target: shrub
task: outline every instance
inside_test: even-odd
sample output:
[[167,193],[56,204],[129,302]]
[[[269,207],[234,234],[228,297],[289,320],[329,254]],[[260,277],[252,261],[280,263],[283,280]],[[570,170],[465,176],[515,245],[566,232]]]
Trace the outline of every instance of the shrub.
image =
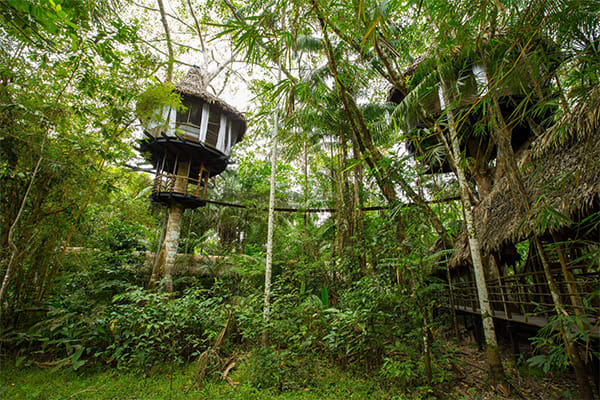
[[235,376],[237,380],[245,382],[259,389],[275,389],[281,391],[295,390],[314,385],[314,376],[318,371],[319,365],[314,358],[302,356],[286,350],[282,351],[272,347],[260,348],[250,353],[247,359],[236,372]]
[[340,300],[339,309],[328,309],[325,314],[329,329],[328,333],[323,339],[327,347],[335,357],[345,363],[360,363],[362,367],[377,367],[382,362],[386,344],[383,339],[391,340],[401,332],[398,314],[396,308],[398,303],[396,295],[389,289],[389,285],[376,277],[368,276],[356,282],[351,290],[347,291]]
[[137,290],[115,297],[115,301],[123,304],[116,304],[109,316],[112,342],[103,355],[107,362],[115,362],[119,367],[130,368],[143,368],[159,363],[173,360],[177,362],[189,361],[205,349],[224,326],[226,319],[226,310],[218,297],[205,298],[200,290],[191,290],[180,298],[170,299],[168,294],[150,293]]
[[87,363],[113,364],[119,368],[147,369],[156,364],[173,361],[178,362],[189,361],[203,351],[224,326],[227,312],[221,298],[208,296],[205,291],[191,290],[180,298],[172,299],[166,294],[148,293],[138,287],[124,294],[115,296],[114,303],[87,304],[75,301],[73,297],[67,297],[64,301],[53,304],[43,321],[33,326],[26,333],[14,333],[9,337],[17,347],[24,349],[28,348],[35,357],[53,361],[56,365],[71,365],[76,369]]

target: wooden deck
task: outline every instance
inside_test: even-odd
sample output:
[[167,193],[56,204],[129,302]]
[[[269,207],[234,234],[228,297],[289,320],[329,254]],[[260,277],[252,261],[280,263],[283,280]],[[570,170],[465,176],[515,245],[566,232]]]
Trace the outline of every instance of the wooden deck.
[[191,178],[187,175],[179,175],[158,171],[155,178],[150,199],[155,202],[169,203],[174,202],[181,203],[187,208],[191,208],[204,207],[206,198],[209,176],[209,171],[204,169],[201,165],[198,179]]
[[[511,321],[539,328],[546,326],[552,317],[556,315],[554,304],[543,271],[535,271],[516,275],[503,276],[487,282],[489,298],[493,318],[502,320]],[[559,266],[555,266],[552,270],[553,279],[557,287],[562,302],[570,315],[580,314],[589,321],[589,326],[593,331],[593,336],[600,337],[600,330],[598,326],[600,321],[600,274],[596,267],[578,266],[569,266],[568,270],[569,282],[564,279],[565,275]],[[477,291],[473,277],[464,277],[460,280],[453,281],[451,287],[453,304],[448,297],[445,303],[449,309],[453,306],[455,310],[476,315],[481,315]]]
[[[517,322],[538,327],[542,327],[546,325],[548,321],[545,317],[541,316],[530,316],[512,313],[509,318],[505,312],[493,310],[493,318],[503,319],[504,320]],[[478,315],[481,315],[481,312],[479,308],[474,309],[470,307],[458,306],[458,305],[454,308],[459,311],[470,313]]]

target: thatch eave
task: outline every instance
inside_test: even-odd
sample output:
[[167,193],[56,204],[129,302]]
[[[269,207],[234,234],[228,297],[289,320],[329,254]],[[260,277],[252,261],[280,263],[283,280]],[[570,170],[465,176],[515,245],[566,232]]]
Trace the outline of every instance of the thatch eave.
[[[518,202],[506,176],[494,185],[492,192],[475,207],[473,211],[478,233],[484,250],[490,252],[498,252],[507,245],[516,243],[532,237],[562,230],[597,208],[600,200],[600,102],[594,100],[600,99],[600,88],[592,92],[590,98],[574,107],[569,119],[565,118],[534,142],[523,167],[523,181],[531,200],[529,211],[517,207]],[[455,268],[472,262],[465,232],[456,240],[456,250],[450,261],[450,267]]]

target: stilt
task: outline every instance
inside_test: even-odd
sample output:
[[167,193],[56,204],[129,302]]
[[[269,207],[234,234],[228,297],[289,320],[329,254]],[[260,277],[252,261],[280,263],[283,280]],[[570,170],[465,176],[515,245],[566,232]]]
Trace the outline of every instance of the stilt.
[[474,337],[480,351],[484,351],[483,344],[483,329],[482,324],[481,317],[477,315],[472,315],[473,329],[473,331]]
[[507,335],[508,335],[511,346],[513,357],[514,355],[515,364],[517,364],[519,360],[518,359],[520,352],[518,340],[518,337],[516,337],[516,330],[512,323],[509,321],[507,321],[506,326]]

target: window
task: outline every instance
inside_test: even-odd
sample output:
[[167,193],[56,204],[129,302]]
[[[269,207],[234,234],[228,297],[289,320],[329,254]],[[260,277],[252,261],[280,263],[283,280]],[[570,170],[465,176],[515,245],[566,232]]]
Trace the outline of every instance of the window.
[[220,114],[211,108],[208,120],[206,138],[204,143],[214,148],[218,147],[217,146],[218,136],[220,125]]
[[177,112],[177,126],[179,130],[183,132],[183,135],[194,139],[199,139],[202,122],[202,103],[197,102],[186,98],[182,102],[186,110],[182,112]]
[[163,135],[172,136],[175,128],[175,114],[172,108],[165,106],[155,112],[153,119],[148,122],[144,128],[151,135],[155,137],[159,137]]

